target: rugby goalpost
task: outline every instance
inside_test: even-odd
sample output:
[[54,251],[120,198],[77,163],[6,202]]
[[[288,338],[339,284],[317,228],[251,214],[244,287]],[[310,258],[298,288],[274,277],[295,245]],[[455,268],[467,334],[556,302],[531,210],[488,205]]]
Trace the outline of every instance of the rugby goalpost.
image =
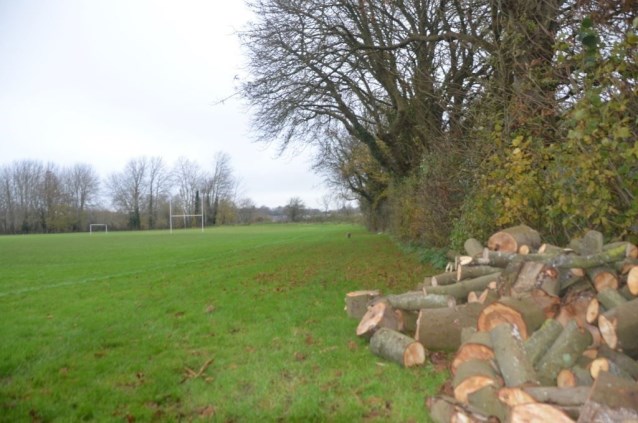
[[90,224],[89,226],[90,234],[93,234],[94,230],[92,229],[95,227],[103,227],[105,233],[108,233],[108,225],[106,224]]
[[[172,211],[172,200],[169,203],[169,230],[171,235],[173,232],[173,218],[183,218],[184,224],[184,228],[186,228],[186,217],[201,217],[201,232],[204,233],[204,216],[203,212],[200,214],[184,214],[174,215]],[[203,206],[202,209],[203,210]]]

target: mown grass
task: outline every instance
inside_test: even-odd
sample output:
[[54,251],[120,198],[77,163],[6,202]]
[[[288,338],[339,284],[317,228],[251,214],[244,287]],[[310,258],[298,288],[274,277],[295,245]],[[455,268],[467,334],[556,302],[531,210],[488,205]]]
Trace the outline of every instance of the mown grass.
[[353,336],[357,322],[347,318],[343,310],[345,292],[374,287],[393,293],[410,288],[428,271],[415,257],[401,252],[386,236],[367,233],[359,227],[343,225],[267,225],[261,226],[218,228],[174,233],[154,232],[0,237],[0,421],[274,421],[428,421],[423,399],[437,389],[445,377],[429,366],[407,370],[372,356],[364,342]]

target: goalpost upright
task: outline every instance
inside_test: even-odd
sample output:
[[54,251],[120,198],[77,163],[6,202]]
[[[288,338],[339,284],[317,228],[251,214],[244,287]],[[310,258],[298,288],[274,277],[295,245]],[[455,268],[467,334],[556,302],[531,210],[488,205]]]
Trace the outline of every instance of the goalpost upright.
[[[201,232],[204,232],[204,214],[202,210],[202,214],[187,214],[173,215],[172,212],[172,201],[169,201],[169,225],[171,235],[173,232],[173,218],[183,218],[184,220],[184,227],[186,227],[186,218],[189,217],[200,217],[201,219]],[[203,206],[202,209],[203,210]]]

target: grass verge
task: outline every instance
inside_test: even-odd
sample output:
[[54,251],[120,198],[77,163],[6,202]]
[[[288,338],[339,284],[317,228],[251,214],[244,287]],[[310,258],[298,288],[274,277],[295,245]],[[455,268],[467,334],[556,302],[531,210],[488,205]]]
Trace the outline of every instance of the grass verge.
[[177,421],[249,421],[262,420],[307,421],[427,421],[424,398],[435,391],[445,378],[430,366],[405,370],[374,357],[354,334],[357,321],[348,319],[342,309],[345,292],[376,287],[390,293],[410,289],[427,271],[416,257],[402,253],[386,236],[367,233],[360,227],[341,225],[268,225],[260,226],[220,228],[175,233],[155,232],[0,237],[0,421]]

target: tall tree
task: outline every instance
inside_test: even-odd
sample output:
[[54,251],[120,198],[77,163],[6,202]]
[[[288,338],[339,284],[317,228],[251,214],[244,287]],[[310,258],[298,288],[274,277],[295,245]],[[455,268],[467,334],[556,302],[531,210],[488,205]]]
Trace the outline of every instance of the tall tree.
[[173,177],[173,184],[178,187],[177,202],[173,206],[181,209],[184,214],[196,214],[196,196],[202,184],[203,177],[201,169],[197,162],[192,161],[184,157],[179,157],[176,162],[172,173]]
[[161,157],[151,157],[148,161],[148,182],[147,186],[148,190],[147,194],[148,202],[148,223],[149,229],[154,229],[157,221],[160,198],[167,193],[171,175]]
[[62,172],[64,189],[69,199],[71,208],[73,215],[73,230],[85,230],[87,221],[86,212],[87,207],[97,200],[99,196],[100,180],[94,168],[88,164],[79,163],[74,165]]
[[207,223],[214,225],[219,223],[218,220],[221,201],[234,202],[235,193],[237,185],[231,165],[231,158],[227,153],[219,152],[215,154],[214,161],[211,172],[204,177],[202,188],[202,194],[205,206],[205,211]]
[[119,210],[128,214],[128,224],[130,229],[139,230],[142,226],[142,208],[144,204],[143,200],[146,190],[146,180],[148,164],[147,158],[142,157],[129,160],[122,172],[111,174],[108,180],[107,185],[113,203]]

